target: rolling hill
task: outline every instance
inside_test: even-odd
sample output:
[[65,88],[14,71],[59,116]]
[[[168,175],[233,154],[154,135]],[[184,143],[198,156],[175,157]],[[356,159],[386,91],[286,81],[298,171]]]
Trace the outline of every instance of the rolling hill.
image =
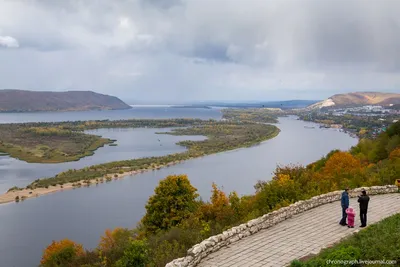
[[400,94],[394,93],[369,92],[353,92],[355,93],[341,94],[333,95],[333,96],[325,100],[318,102],[307,107],[307,109],[311,109],[333,107],[337,108],[344,107],[351,107],[367,105],[375,105],[388,106],[393,105],[400,104]]
[[0,112],[23,112],[46,111],[73,111],[96,110],[130,109],[131,107],[116,97],[97,93],[90,91],[71,91],[61,92],[39,91],[16,90],[12,89],[7,89],[5,90],[0,90]]

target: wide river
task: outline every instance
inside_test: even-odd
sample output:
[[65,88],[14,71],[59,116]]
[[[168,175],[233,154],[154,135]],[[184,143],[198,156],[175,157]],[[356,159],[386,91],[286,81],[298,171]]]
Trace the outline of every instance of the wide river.
[[[96,246],[105,229],[119,227],[134,227],[144,214],[146,201],[152,194],[160,179],[172,174],[187,174],[203,199],[210,198],[212,181],[223,188],[225,192],[236,191],[241,195],[254,193],[253,187],[258,180],[270,180],[277,164],[309,164],[334,149],[346,150],[357,143],[357,139],[332,129],[320,129],[316,124],[297,120],[295,117],[283,117],[276,125],[282,130],[278,136],[257,146],[217,154],[191,160],[168,168],[127,177],[123,179],[95,186],[66,191],[27,200],[23,202],[0,205],[0,266],[12,266],[21,267],[38,265],[43,249],[53,240],[68,238],[83,244],[88,249]],[[182,151],[181,147],[176,146],[174,142],[189,138],[180,136],[154,135],[155,129],[140,129],[108,130],[100,129],[96,134],[117,139],[118,146],[101,148],[92,156],[77,162],[58,164],[30,164],[6,157],[0,157],[0,190],[4,191],[13,185],[24,185],[37,178],[50,175],[66,168],[79,168],[96,163],[147,156],[160,155]],[[222,116],[219,110],[148,107],[122,111],[102,111],[83,113],[64,113],[0,114],[0,123],[6,122],[99,119],[158,118],[191,117],[206,119],[211,118],[218,119]],[[203,137],[189,137],[195,141]],[[314,127],[310,129],[303,126]]]

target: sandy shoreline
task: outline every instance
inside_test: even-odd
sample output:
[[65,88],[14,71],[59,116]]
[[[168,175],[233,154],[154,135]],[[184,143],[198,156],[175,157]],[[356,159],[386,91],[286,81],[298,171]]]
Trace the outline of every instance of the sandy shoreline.
[[[59,192],[61,191],[74,189],[83,187],[87,187],[101,183],[104,183],[123,178],[126,176],[134,175],[150,171],[158,170],[164,167],[168,167],[174,165],[184,162],[184,160],[180,160],[182,161],[177,161],[168,163],[164,165],[155,166],[151,168],[134,171],[125,172],[121,174],[119,173],[108,174],[107,176],[110,177],[108,180],[104,177],[99,177],[95,179],[91,179],[89,185],[86,180],[82,180],[72,183],[66,183],[62,185],[50,186],[47,188],[39,188],[31,189],[15,190],[1,194],[0,197],[0,204],[4,204],[6,203],[23,201],[30,198],[33,198],[48,194]],[[18,196],[18,201],[16,199]]]

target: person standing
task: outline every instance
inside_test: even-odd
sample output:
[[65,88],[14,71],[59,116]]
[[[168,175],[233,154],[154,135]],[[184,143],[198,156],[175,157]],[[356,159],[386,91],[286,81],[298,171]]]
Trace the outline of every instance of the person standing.
[[362,193],[362,195],[358,197],[358,200],[360,208],[360,214],[361,226],[359,227],[366,227],[367,221],[367,216],[368,204],[370,199],[365,190],[363,190]]
[[340,225],[345,226],[348,224],[346,223],[347,215],[346,210],[349,206],[349,199],[348,192],[349,188],[347,187],[346,187],[344,192],[342,193],[341,200],[342,214],[342,218],[340,222],[339,223]]

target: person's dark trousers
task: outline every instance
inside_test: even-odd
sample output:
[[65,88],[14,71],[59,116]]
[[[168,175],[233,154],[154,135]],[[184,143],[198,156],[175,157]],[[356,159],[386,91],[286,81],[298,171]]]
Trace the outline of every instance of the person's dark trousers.
[[360,210],[360,216],[361,226],[366,226],[367,222],[367,210]]
[[346,211],[347,207],[343,207],[342,205],[342,218],[340,222],[341,225],[346,225],[347,215]]

